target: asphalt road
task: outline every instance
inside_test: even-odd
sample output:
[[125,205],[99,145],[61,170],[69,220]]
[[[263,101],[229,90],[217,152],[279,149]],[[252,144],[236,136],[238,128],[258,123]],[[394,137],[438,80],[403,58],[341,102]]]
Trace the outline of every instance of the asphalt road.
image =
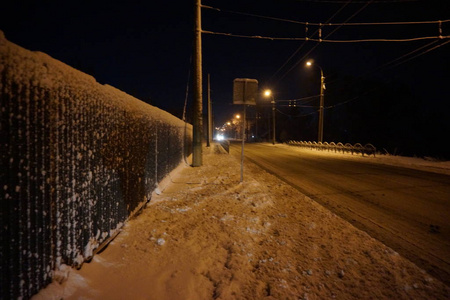
[[[313,151],[295,151],[267,144],[255,144],[247,143],[245,147],[245,157],[289,184],[327,208],[393,249],[448,285],[450,284],[450,176],[441,174],[395,166],[389,166],[370,162],[370,159],[350,160],[334,156],[325,156]],[[231,154],[240,156],[241,144],[231,144]]]

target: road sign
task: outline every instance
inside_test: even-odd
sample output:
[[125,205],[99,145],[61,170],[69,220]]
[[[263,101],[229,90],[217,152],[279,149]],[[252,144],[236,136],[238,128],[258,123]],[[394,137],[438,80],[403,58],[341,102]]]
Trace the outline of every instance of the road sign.
[[256,79],[240,78],[236,78],[233,82],[233,104],[256,105],[256,100],[258,93],[258,82]]

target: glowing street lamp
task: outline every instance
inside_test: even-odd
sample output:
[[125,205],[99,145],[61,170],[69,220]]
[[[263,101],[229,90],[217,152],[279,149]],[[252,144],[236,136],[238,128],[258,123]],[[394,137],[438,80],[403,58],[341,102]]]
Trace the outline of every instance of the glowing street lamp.
[[[317,66],[320,70],[321,79],[320,88],[320,98],[319,117],[318,140],[318,142],[322,142],[323,140],[323,119],[324,99],[325,81],[325,77],[324,77],[322,68],[319,65],[315,64],[313,65]],[[311,61],[307,61],[305,66],[311,67],[314,63]]]
[[275,144],[275,101],[271,89],[270,91],[269,89],[264,91],[264,95],[267,97],[271,97],[272,101],[271,100],[272,106],[272,112],[273,126],[273,130],[272,141],[274,146]]

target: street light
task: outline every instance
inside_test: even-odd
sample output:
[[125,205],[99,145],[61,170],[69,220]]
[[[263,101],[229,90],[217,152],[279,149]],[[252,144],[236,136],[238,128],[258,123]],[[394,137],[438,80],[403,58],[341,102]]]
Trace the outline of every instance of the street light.
[[267,97],[271,97],[272,101],[271,100],[272,106],[272,112],[273,126],[273,130],[272,141],[274,146],[275,144],[275,101],[271,90],[267,89],[269,90],[265,90],[264,95]]
[[[323,140],[323,119],[324,99],[325,81],[325,77],[324,77],[322,68],[319,65],[315,64],[320,70],[321,77],[320,90],[320,100],[319,117],[319,121],[318,138],[318,142],[322,142]],[[313,63],[312,61],[308,61],[307,63],[306,61],[306,66],[310,67],[314,64]]]

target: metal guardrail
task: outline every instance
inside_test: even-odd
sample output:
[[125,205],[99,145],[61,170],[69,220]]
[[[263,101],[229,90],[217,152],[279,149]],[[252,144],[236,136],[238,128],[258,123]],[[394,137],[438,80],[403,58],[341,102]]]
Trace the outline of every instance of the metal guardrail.
[[307,148],[312,149],[324,151],[330,151],[346,153],[366,155],[370,156],[372,154],[375,158],[377,148],[371,144],[367,144],[363,146],[362,144],[358,143],[353,145],[349,143],[344,144],[340,142],[336,144],[336,143],[332,142],[328,143],[329,142],[320,143],[322,142],[299,141],[295,141],[291,140],[287,142],[288,145]]
[[7,41],[0,31],[0,183],[0,299],[28,299],[52,281],[53,273],[62,265],[79,266],[118,233],[123,224],[145,204],[149,201],[157,183],[183,160],[184,152],[190,151],[182,144],[187,139],[186,146],[192,139],[192,127],[166,112],[151,106],[112,87],[97,83],[93,77],[78,71],[42,53],[31,52]]

